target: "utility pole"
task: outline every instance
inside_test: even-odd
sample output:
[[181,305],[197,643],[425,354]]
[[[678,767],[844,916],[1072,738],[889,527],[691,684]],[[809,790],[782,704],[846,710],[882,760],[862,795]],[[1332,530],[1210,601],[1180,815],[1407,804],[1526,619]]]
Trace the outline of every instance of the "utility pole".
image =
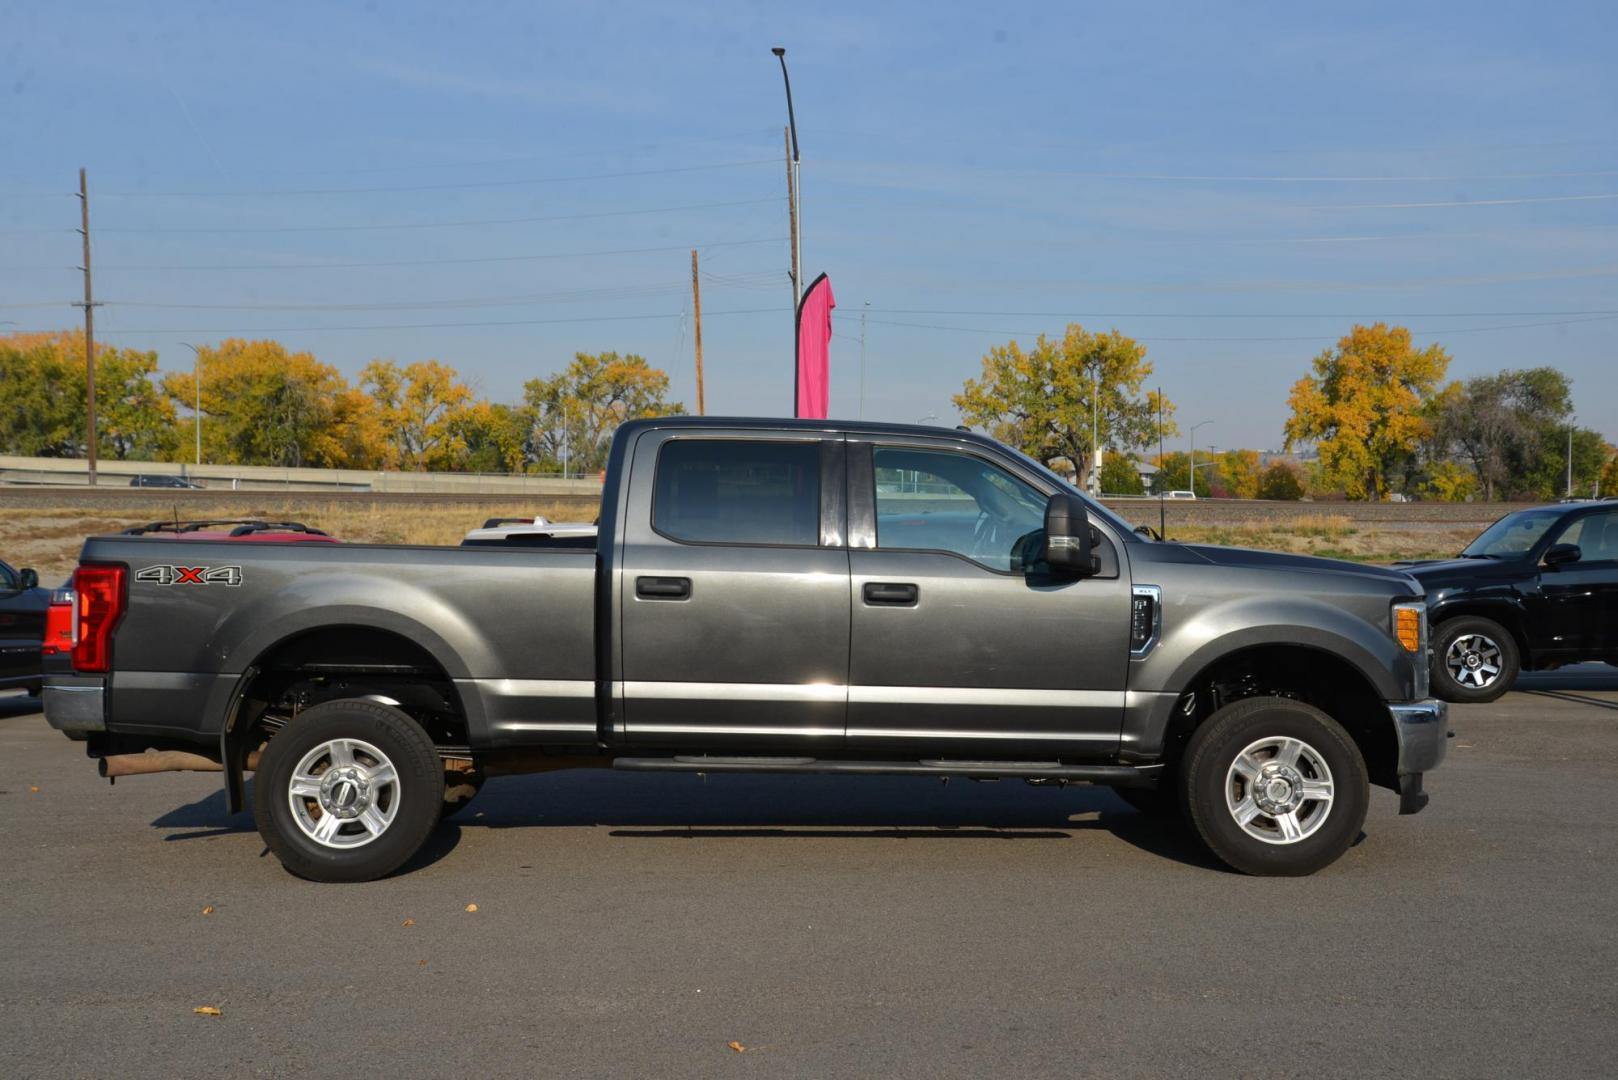
[[796,333],[796,315],[800,292],[801,269],[799,263],[798,232],[799,227],[795,171],[792,159],[792,141],[789,127],[783,129],[786,147],[787,181],[789,220],[789,276],[793,300],[794,334]]
[[1092,434],[1092,481],[1089,488],[1091,494],[1098,497],[1101,493],[1101,483],[1099,474],[1102,463],[1102,455],[1099,440],[1099,367],[1093,372],[1092,405],[1093,429]]
[[865,391],[866,352],[866,322],[869,305],[869,301],[865,300],[861,312],[860,337],[860,381],[858,415],[858,419],[863,420],[863,410]]
[[1159,499],[1160,517],[1159,540],[1166,539],[1166,509],[1164,501],[1163,480],[1164,447],[1163,410],[1163,397],[1159,386],[1157,392],[1159,407],[1158,413],[1159,427],[1159,454],[1158,471],[1154,476],[1154,481]]
[[91,261],[91,248],[86,170],[81,167],[79,171],[79,197],[81,201],[81,231],[83,243],[83,262],[84,300],[82,305],[85,317],[85,357],[86,363],[88,484],[94,487],[97,483],[97,435],[93,316],[93,309],[96,305],[93,299]]
[[698,261],[698,251],[692,248],[691,257],[693,299],[697,410],[699,416],[705,414],[702,332]]

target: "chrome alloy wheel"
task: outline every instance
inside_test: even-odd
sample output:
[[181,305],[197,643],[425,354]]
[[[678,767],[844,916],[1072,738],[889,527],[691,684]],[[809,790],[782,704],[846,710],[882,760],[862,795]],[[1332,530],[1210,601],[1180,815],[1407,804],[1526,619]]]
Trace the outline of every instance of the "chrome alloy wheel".
[[351,739],[334,739],[320,744],[305,755],[294,770],[288,785],[288,797],[293,819],[306,836],[327,848],[348,849],[360,847],[378,838],[394,820],[400,805],[400,781],[395,767],[381,751],[369,743]]
[[1317,832],[1329,816],[1333,799],[1333,779],[1323,756],[1307,743],[1293,737],[1277,736],[1260,739],[1248,745],[1231,763],[1225,782],[1227,808],[1238,825],[1252,838],[1273,844],[1289,844],[1301,841]]
[[1446,649],[1444,662],[1452,678],[1460,686],[1481,689],[1493,685],[1502,672],[1502,658],[1500,646],[1484,634],[1473,633],[1458,635]]

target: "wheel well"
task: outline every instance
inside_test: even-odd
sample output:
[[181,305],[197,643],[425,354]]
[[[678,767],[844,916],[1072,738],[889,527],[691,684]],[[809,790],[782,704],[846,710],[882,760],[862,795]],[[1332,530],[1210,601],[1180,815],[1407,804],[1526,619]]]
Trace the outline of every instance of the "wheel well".
[[418,721],[441,750],[466,751],[469,739],[467,715],[453,682],[436,658],[420,645],[397,633],[370,627],[342,626],[315,630],[281,641],[258,658],[242,691],[233,740],[245,751],[259,746],[306,707],[341,698],[364,697],[394,705]]
[[1526,669],[1531,667],[1531,653],[1521,612],[1514,608],[1496,604],[1471,603],[1463,602],[1444,606],[1432,629],[1432,635],[1435,641],[1440,625],[1459,617],[1475,617],[1488,619],[1502,626],[1511,635],[1517,650],[1521,666]]
[[1303,701],[1324,711],[1345,728],[1358,744],[1373,783],[1397,790],[1398,744],[1385,700],[1368,679],[1350,663],[1330,653],[1301,645],[1267,645],[1251,647],[1218,659],[1198,674],[1181,700],[1165,736],[1164,758],[1177,761],[1193,729],[1216,711],[1236,701],[1257,696],[1277,696]]

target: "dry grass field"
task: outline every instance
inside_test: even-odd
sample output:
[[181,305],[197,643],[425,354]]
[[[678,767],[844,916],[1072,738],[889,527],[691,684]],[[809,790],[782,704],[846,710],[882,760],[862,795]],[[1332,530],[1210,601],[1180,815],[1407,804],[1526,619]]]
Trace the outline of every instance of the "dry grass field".
[[183,493],[180,497],[135,493],[104,496],[76,493],[51,499],[44,492],[31,491],[23,495],[0,490],[0,557],[15,567],[36,567],[44,584],[52,587],[70,576],[85,536],[107,534],[156,520],[213,518],[291,520],[324,530],[345,541],[411,544],[457,544],[467,531],[492,517],[531,517],[539,513],[553,520],[594,520],[597,506],[588,500],[543,499],[531,501],[516,497],[462,498],[455,497],[291,495],[248,493],[198,498]]
[[[597,507],[593,499],[353,494],[348,495],[263,492],[148,492],[123,490],[0,489],[0,557],[14,566],[34,566],[48,586],[69,576],[84,538],[160,519],[251,518],[301,521],[349,541],[416,544],[453,544],[488,517],[544,515],[554,520],[594,520]],[[1372,562],[1444,556],[1455,553],[1488,523],[1514,507],[1508,505],[1436,504],[1269,503],[1231,500],[1168,502],[1163,510],[1170,539],[1259,548]],[[1133,523],[1159,526],[1159,505],[1152,500],[1117,500],[1112,507]]]

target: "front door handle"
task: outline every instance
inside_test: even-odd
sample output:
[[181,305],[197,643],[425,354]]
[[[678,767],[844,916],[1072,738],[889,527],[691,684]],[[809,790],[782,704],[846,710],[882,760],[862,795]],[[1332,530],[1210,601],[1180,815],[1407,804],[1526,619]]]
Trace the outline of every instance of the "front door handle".
[[904,606],[913,606],[918,602],[919,590],[917,585],[908,583],[868,582],[863,587],[862,593],[865,604],[873,605]]
[[684,600],[691,596],[691,579],[682,577],[638,577],[636,581],[636,596],[643,599],[666,600]]

